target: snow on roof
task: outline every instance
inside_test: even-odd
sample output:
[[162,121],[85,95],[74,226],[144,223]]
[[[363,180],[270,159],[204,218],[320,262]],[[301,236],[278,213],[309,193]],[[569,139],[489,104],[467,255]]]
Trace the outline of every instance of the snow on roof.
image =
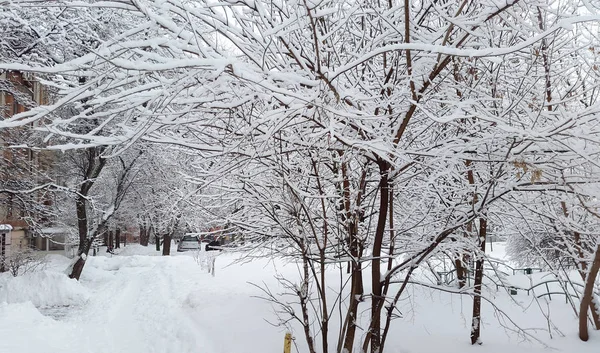
[[9,224],[0,224],[0,232],[3,231],[10,231],[14,228]]
[[62,227],[45,227],[47,228],[42,228],[41,231],[42,234],[53,234],[66,233],[68,232],[68,228]]

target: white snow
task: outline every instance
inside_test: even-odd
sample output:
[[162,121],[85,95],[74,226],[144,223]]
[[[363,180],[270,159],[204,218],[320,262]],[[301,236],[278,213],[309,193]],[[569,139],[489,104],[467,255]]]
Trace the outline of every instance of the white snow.
[[64,273],[50,270],[44,270],[38,272],[28,273],[24,275],[14,278],[9,273],[5,273],[0,276],[0,302],[11,303],[24,303],[29,302],[38,307],[67,306],[80,305],[86,302],[89,296],[89,290],[76,281],[68,278]]
[[[47,270],[16,278],[3,275],[0,280],[0,352],[39,353],[121,352],[134,353],[281,353],[285,329],[271,325],[266,321],[277,322],[271,304],[255,297],[261,292],[249,283],[268,284],[276,294],[282,291],[273,277],[275,273],[287,279],[298,278],[298,267],[294,264],[263,259],[242,263],[233,262],[239,255],[221,253],[216,257],[214,277],[202,261],[203,257],[193,253],[174,253],[170,257],[157,256],[154,247],[129,246],[117,250],[114,256],[89,256],[80,282],[69,280],[61,271],[70,261],[55,255],[50,259]],[[471,301],[469,297],[446,293],[419,286],[410,286],[410,296],[400,302],[399,309],[403,317],[395,321],[386,348],[389,353],[463,353],[467,352],[490,353],[539,353],[549,351],[543,344],[556,348],[555,352],[598,352],[600,337],[595,331],[587,344],[577,339],[577,323],[572,310],[563,300],[542,301],[540,306],[524,293],[512,297],[503,290],[489,292],[497,309],[508,313],[514,321],[543,343],[524,340],[523,336],[514,333],[510,324],[504,320],[507,330],[499,323],[496,310],[486,301],[483,306],[482,325],[482,345],[474,347],[469,344]],[[553,330],[553,340],[546,331],[548,325],[541,310],[551,313],[553,322],[565,337]],[[294,326],[295,342],[302,353],[306,351],[300,327]],[[359,321],[369,315],[368,311],[360,314]],[[327,275],[334,279],[338,272],[333,271]]]

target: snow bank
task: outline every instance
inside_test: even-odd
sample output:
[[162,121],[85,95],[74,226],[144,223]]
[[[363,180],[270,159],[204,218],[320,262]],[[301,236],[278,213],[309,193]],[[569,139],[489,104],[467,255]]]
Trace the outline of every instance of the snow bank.
[[[74,337],[81,337],[81,330],[74,325],[59,321],[43,314],[30,302],[12,304],[0,303],[0,344],[0,352],[21,353],[53,353],[57,352],[66,353],[82,353],[81,348],[74,346],[82,343],[74,341]],[[84,349],[85,352],[93,352],[90,350]]]
[[39,310],[30,302],[26,302],[24,303],[10,304],[4,303],[0,303],[0,317],[7,318],[11,318],[10,322],[6,322],[5,320],[0,321],[1,324],[7,328],[18,326],[28,323],[33,323],[37,324],[44,323],[48,324],[55,320],[41,314]]
[[[162,246],[160,252],[156,250],[155,245],[151,244],[148,246],[144,246],[137,244],[131,244],[116,250],[118,255],[116,256],[146,255],[155,256],[162,255]],[[172,243],[171,250],[172,253],[176,251],[176,243],[174,248]]]
[[63,255],[55,254],[47,254],[42,261],[45,263],[45,268],[60,271],[64,270],[67,266],[69,266],[72,260],[69,258]]
[[0,302],[11,303],[21,303],[30,302],[37,307],[65,306],[78,305],[83,304],[89,297],[89,292],[75,280],[69,279],[64,273],[48,270],[25,274],[25,275],[17,277],[6,275],[0,276]]

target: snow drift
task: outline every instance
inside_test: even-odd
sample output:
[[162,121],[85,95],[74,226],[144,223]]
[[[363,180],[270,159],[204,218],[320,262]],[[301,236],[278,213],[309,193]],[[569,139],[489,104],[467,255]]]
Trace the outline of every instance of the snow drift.
[[17,277],[13,277],[7,274],[0,276],[0,303],[21,303],[30,302],[37,307],[67,306],[83,304],[89,297],[88,290],[82,286],[75,280],[69,279],[64,273],[48,270],[30,273]]

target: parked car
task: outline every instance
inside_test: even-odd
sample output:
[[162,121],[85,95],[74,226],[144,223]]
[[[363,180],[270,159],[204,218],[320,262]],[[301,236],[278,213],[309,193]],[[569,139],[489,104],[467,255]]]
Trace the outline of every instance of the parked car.
[[213,240],[205,245],[205,251],[214,251],[219,250],[217,251],[222,251],[221,245],[220,241],[216,240]]
[[181,252],[193,250],[199,250],[201,249],[201,245],[200,240],[198,236],[186,235],[184,236],[183,236],[179,242],[177,249],[178,252]]
[[205,235],[201,236],[201,242],[204,243],[209,243],[217,239],[216,238],[214,235],[208,234],[209,235]]

